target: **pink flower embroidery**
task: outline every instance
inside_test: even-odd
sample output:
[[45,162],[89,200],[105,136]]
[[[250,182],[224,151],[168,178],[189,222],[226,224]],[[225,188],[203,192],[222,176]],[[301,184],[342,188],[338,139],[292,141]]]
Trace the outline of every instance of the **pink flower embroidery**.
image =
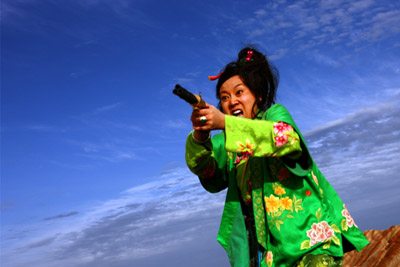
[[353,219],[347,209],[345,205],[343,205],[344,208],[341,213],[342,213],[342,214],[346,219],[347,225],[348,227],[352,227],[353,225],[357,227],[358,227],[355,223]]
[[279,136],[283,135],[288,131],[293,131],[293,130],[292,126],[281,121],[277,123],[274,123],[273,128],[274,126],[274,134]]
[[238,156],[240,155],[236,155],[236,157],[235,164],[239,163],[241,161],[241,157]]
[[316,244],[332,238],[334,235],[335,237],[334,231],[329,224],[325,221],[323,221],[319,223],[313,223],[310,230],[307,231],[307,235],[310,239],[310,246],[314,246]]
[[249,156],[253,156],[254,152],[252,150],[251,152],[245,151],[247,152],[239,153],[238,153],[236,157],[235,164],[240,163],[240,162],[249,158]]
[[279,136],[275,136],[274,138],[276,142],[275,143],[276,146],[279,147],[280,147],[284,145],[288,142],[288,138],[287,135],[283,135]]
[[311,174],[313,179],[315,183],[319,186],[318,180],[316,176],[314,174],[312,170]]
[[266,256],[265,261],[267,263],[268,267],[271,267],[273,262],[273,253],[270,251],[268,251]]
[[295,141],[299,139],[293,137],[289,132],[292,131],[294,131],[292,126],[281,121],[277,123],[274,123],[273,126],[274,134],[276,135],[274,138],[276,142],[275,141],[275,146],[280,147],[281,147],[287,143],[288,143],[288,138],[291,137],[292,139],[290,146],[291,149],[294,142]]

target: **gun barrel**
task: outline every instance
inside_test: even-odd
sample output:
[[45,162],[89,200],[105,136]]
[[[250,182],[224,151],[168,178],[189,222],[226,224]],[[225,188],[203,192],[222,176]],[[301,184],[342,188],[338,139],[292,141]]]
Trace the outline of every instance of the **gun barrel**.
[[173,91],[174,94],[178,96],[182,99],[189,103],[189,104],[194,105],[198,104],[199,101],[198,100],[195,96],[195,95],[189,92],[189,91],[182,87],[178,84],[176,84],[175,88]]

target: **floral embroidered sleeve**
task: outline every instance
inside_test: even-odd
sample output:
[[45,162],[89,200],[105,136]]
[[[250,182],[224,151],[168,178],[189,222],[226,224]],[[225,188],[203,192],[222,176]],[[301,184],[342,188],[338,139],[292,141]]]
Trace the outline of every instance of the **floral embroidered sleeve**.
[[227,155],[223,145],[224,143],[224,137],[219,134],[215,136],[210,140],[202,144],[195,142],[190,132],[186,142],[186,150],[185,157],[187,165],[191,171],[199,177],[201,183],[206,190],[212,193],[218,192],[228,187],[228,182],[226,170]]
[[292,126],[283,122],[277,122],[261,120],[254,120],[226,115],[225,118],[225,127],[226,141],[225,146],[227,151],[244,153],[252,156],[261,157],[280,157],[285,156],[291,159],[298,159],[301,155],[302,150],[301,148],[299,135],[294,130]]

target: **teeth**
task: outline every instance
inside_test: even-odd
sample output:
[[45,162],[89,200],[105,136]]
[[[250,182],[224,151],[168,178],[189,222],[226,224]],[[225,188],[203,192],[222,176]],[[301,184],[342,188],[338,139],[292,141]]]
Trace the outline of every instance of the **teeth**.
[[232,112],[233,115],[237,115],[237,114],[241,113],[241,110],[236,110]]

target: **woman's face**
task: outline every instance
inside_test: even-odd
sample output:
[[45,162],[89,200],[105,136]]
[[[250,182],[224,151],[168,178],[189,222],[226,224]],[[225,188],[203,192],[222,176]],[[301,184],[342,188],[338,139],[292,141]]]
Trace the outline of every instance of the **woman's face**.
[[238,74],[230,78],[223,83],[220,89],[220,100],[223,112],[228,115],[231,115],[239,117],[243,117],[253,119],[254,115],[257,111],[257,105],[253,106],[256,100],[254,93],[246,86]]

